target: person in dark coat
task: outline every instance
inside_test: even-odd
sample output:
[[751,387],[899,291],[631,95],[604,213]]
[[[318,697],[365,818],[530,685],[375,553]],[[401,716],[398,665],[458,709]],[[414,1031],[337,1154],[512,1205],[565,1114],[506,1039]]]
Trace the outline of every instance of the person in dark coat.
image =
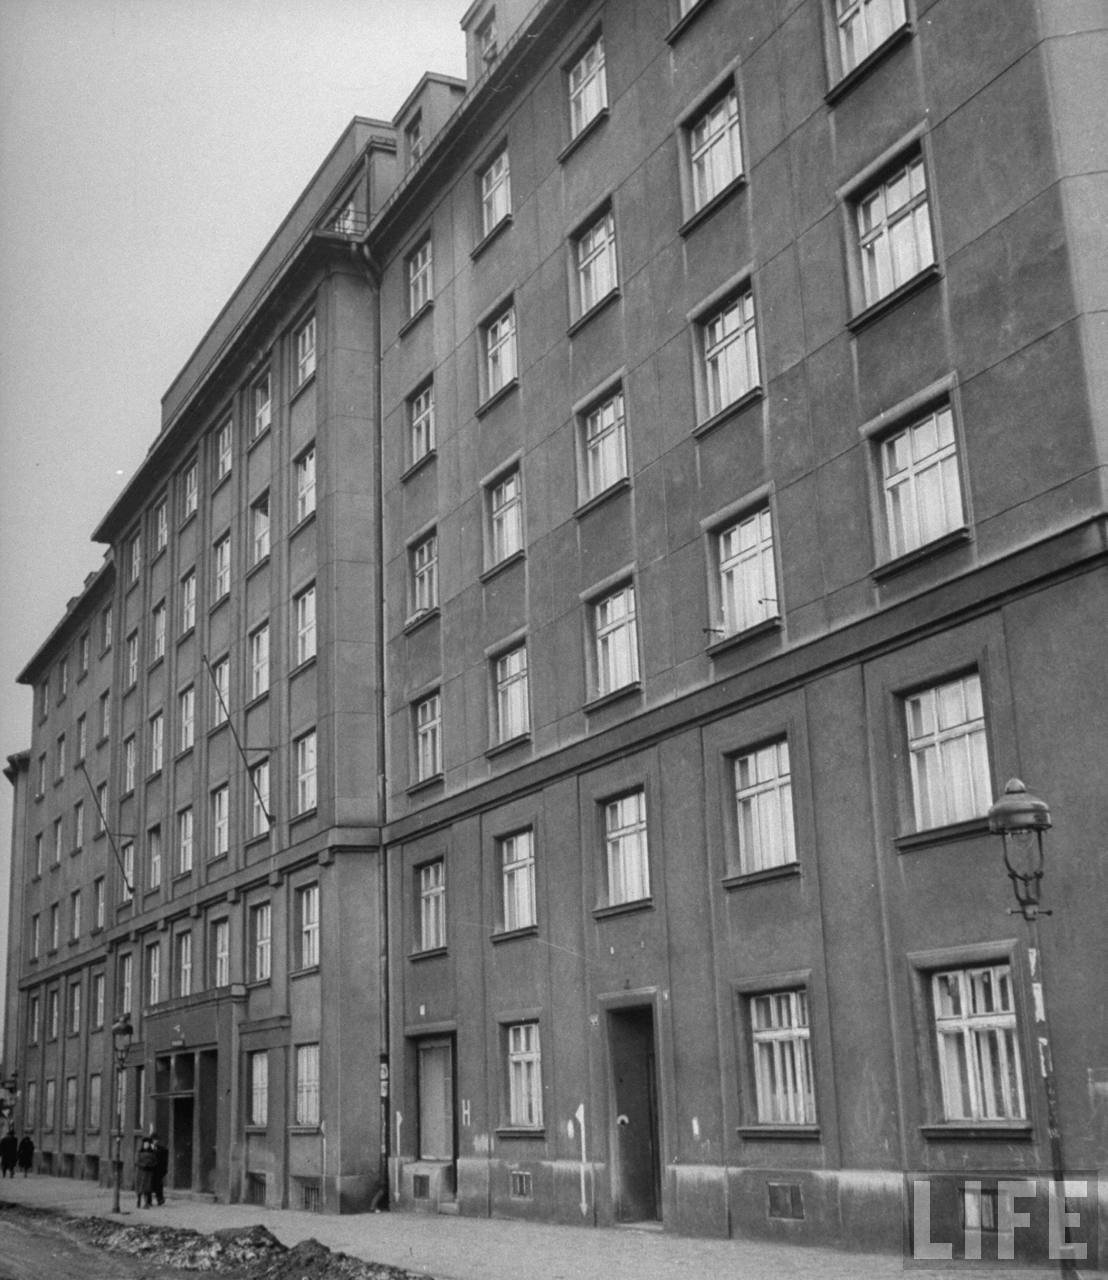
[[19,1144],[13,1130],[9,1129],[0,1140],[0,1176],[10,1176],[14,1178],[18,1155]]
[[157,1156],[154,1150],[152,1139],[143,1138],[136,1160],[136,1182],[137,1208],[153,1206],[153,1183],[157,1162]]
[[35,1147],[31,1134],[27,1132],[19,1142],[17,1152],[17,1161],[19,1169],[27,1176],[32,1167]]
[[159,1138],[155,1133],[151,1139],[157,1162],[155,1167],[152,1188],[154,1198],[159,1205],[164,1205],[165,1201],[164,1185],[168,1167],[169,1154],[168,1148],[161,1143]]

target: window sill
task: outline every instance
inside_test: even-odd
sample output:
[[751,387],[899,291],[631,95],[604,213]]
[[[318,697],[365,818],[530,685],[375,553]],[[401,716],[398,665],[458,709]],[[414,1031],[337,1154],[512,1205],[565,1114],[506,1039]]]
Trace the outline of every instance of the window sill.
[[295,402],[308,387],[315,383],[316,375],[316,370],[313,369],[293,390],[290,399],[290,405]]
[[634,695],[641,695],[642,691],[641,681],[637,680],[620,688],[599,696],[591,700],[584,705],[584,711],[588,714],[602,709],[616,702]]
[[184,529],[191,522],[197,519],[198,513],[198,508],[193,508],[184,515],[178,527],[180,529]]
[[799,862],[794,862],[777,866],[764,868],[757,871],[732,875],[725,877],[722,882],[724,888],[729,890],[740,889],[751,885],[788,879],[799,878],[801,871]]
[[252,695],[248,701],[244,706],[243,710],[249,712],[268,699],[269,693],[269,689],[267,688]]
[[576,508],[573,514],[575,518],[579,520],[586,515],[618,494],[629,490],[631,486],[630,477],[625,475],[614,482],[605,489],[594,495]]
[[711,0],[700,0],[675,23],[668,32],[665,37],[666,42],[672,45],[708,6]]
[[594,919],[599,920],[646,910],[652,910],[654,906],[652,896],[628,902],[596,907],[592,912]]
[[406,789],[406,794],[410,796],[416,795],[425,790],[429,790],[435,787],[440,786],[444,783],[444,774],[440,771],[435,774],[419,780],[409,785]]
[[313,506],[313,509],[305,514],[291,529],[288,536],[290,541],[304,529],[304,528],[315,520],[316,510]]
[[822,1137],[819,1125],[758,1125],[738,1126],[736,1131],[739,1136],[748,1141],[767,1140],[819,1141]]
[[511,930],[506,930],[492,934],[489,940],[494,946],[523,938],[536,937],[538,933],[538,927],[536,923]]
[[231,478],[232,473],[232,469],[228,467],[228,470],[218,477],[212,488],[211,497],[214,498],[224,486],[228,484]]
[[407,482],[431,462],[437,458],[437,449],[433,446],[417,459],[413,461],[405,471],[399,477],[401,483]]
[[740,397],[694,427],[692,431],[693,438],[700,438],[710,433],[725,422],[745,409],[755,402],[763,399],[764,393],[762,386],[757,384]]
[[402,338],[415,328],[424,317],[433,310],[434,304],[433,298],[423,303],[400,327],[398,331],[398,337]]
[[877,300],[847,320],[847,328],[854,333],[862,331],[875,321],[942,276],[942,272],[938,264],[932,264],[888,294]]
[[738,191],[746,187],[747,179],[745,173],[740,173],[703,205],[696,209],[678,228],[678,234],[685,238],[702,223],[707,220]]
[[289,973],[290,980],[298,979],[314,975],[320,974],[320,965],[317,963],[294,970]]
[[509,212],[491,229],[484,236],[470,252],[471,259],[475,260],[487,249],[489,245],[501,235],[513,222],[513,215]]
[[495,1131],[497,1139],[517,1140],[522,1139],[534,1139],[543,1140],[546,1136],[545,1126],[534,1126],[536,1127],[512,1126],[497,1127]]
[[317,655],[313,654],[304,659],[288,672],[288,678],[290,681],[317,663]]
[[270,553],[268,552],[249,566],[246,573],[246,578],[248,581],[256,575],[263,567],[267,566],[270,560]]
[[163,771],[161,765],[148,773],[145,780],[147,785],[151,783],[160,777]]
[[176,643],[179,645],[183,643],[195,634],[195,624],[189,627],[178,636]]
[[289,1126],[288,1131],[291,1134],[308,1135],[319,1135],[323,1132],[318,1124],[294,1124]]
[[573,337],[591,321],[613,303],[621,298],[621,291],[617,284],[612,289],[574,320],[567,329],[567,336]]
[[531,743],[531,734],[529,730],[497,743],[489,747],[484,753],[486,757],[491,759],[507,753],[523,745]]
[[978,837],[989,833],[988,819],[984,816],[969,820],[901,835],[894,837],[894,844],[899,852],[911,852],[916,850]]
[[172,885],[178,885],[190,879],[193,873],[191,868],[185,871],[176,872],[172,877]]
[[318,816],[318,809],[317,805],[312,805],[311,807],[295,814],[290,819],[290,827],[298,824]]
[[908,40],[915,33],[912,25],[906,21],[889,35],[883,43],[872,51],[828,89],[824,96],[825,100],[829,105],[833,105],[846,95],[880,63],[897,48]]
[[213,615],[220,608],[230,600],[230,590],[228,589],[213,601],[208,610],[209,616]]
[[522,561],[525,557],[525,550],[521,548],[499,561],[482,572],[479,579],[482,583],[486,583],[498,575],[512,565]]
[[1029,1140],[1033,1137],[1032,1125],[1029,1121],[1005,1120],[1001,1121],[955,1121],[921,1125],[918,1130],[923,1138],[930,1141],[975,1139],[1000,1141]]
[[494,407],[519,387],[519,381],[518,376],[514,376],[496,391],[479,404],[475,410],[475,416],[482,418]]
[[192,754],[194,750],[194,743],[188,746],[180,749],[174,757],[174,762],[175,764],[179,763],[188,756]]
[[227,717],[212,725],[207,732],[207,736],[209,740],[217,733],[227,727],[229,722]]
[[610,112],[609,107],[605,106],[598,111],[563,148],[556,157],[558,163],[562,164],[609,118]]
[[418,630],[432,619],[440,617],[441,613],[440,607],[435,605],[410,616],[405,622],[401,632],[405,635],[409,635]]
[[973,539],[969,526],[961,526],[902,555],[874,566],[870,572],[870,577],[879,582],[956,546],[964,545]]
[[271,423],[267,423],[265,427],[258,431],[250,440],[247,447],[248,454],[266,438],[271,433]]
[[782,619],[780,613],[775,615],[742,630],[729,635],[708,645],[705,650],[710,657],[714,658],[760,636],[780,631],[782,627]]
[[410,953],[408,959],[413,962],[418,962],[430,959],[446,956],[448,953],[448,948],[444,945]]
[[212,855],[207,859],[205,865],[210,867],[219,862],[226,861],[229,857],[229,850],[223,850]]
[[247,850],[252,850],[267,843],[269,839],[269,831],[252,835],[246,838],[243,848]]

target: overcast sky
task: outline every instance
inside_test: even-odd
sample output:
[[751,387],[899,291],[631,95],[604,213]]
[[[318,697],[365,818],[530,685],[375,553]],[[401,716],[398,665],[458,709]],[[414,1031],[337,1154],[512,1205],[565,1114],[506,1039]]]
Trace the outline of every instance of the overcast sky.
[[[353,115],[391,119],[425,69],[464,76],[464,47],[459,22],[469,0],[0,0],[0,760],[30,745],[31,693],[13,682],[104,554],[89,534],[141,460],[158,429],[160,397]],[[10,786],[0,779],[0,993],[3,984],[11,823]]]

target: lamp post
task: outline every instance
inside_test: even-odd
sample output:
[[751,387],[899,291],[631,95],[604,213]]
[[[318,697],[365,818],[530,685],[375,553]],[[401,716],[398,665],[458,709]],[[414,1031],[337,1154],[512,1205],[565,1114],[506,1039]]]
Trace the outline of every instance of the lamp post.
[[[990,807],[988,814],[989,830],[1002,837],[1005,865],[1017,903],[1008,913],[1021,915],[1028,925],[1028,948],[1037,1053],[1044,1090],[1053,1179],[1060,1213],[1065,1209],[1064,1163],[1049,1026],[1044,995],[1044,979],[1038,917],[1052,913],[1040,906],[1041,886],[1045,863],[1043,833],[1052,827],[1050,808],[1044,801],[1030,793],[1018,778],[1011,778],[1006,785],[1003,796]],[[1061,1275],[1078,1275],[1075,1261],[1064,1253],[1059,1259]]]
[[121,1214],[120,1199],[122,1176],[122,1161],[121,1144],[123,1133],[123,1117],[121,1111],[123,1100],[120,1084],[120,1074],[124,1068],[134,1033],[129,1014],[124,1013],[112,1023],[112,1034],[115,1068],[114,1087],[115,1095],[113,1144],[114,1142],[113,1163],[114,1174],[112,1214]]

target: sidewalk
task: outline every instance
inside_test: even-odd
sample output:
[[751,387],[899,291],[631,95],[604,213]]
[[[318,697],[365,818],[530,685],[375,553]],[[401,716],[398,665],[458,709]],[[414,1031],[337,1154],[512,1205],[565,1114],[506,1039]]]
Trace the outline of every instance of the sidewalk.
[[[677,1236],[655,1230],[581,1228],[492,1219],[386,1213],[338,1216],[214,1203],[167,1194],[166,1206],[136,1211],[133,1192],[123,1191],[124,1222],[185,1227],[205,1232],[261,1223],[289,1247],[312,1236],[330,1248],[359,1258],[426,1272],[437,1280],[721,1280],[724,1276],[745,1280],[890,1280],[894,1277],[933,1280],[955,1276],[988,1280],[1045,1280],[1059,1276],[1058,1269],[988,1267],[937,1269],[907,1265],[899,1256],[855,1254],[833,1249],[773,1244],[746,1240],[719,1241]],[[34,1176],[0,1182],[0,1201],[57,1210],[75,1216],[110,1216],[112,1193],[90,1182],[56,1177]],[[1083,1270],[1085,1278],[1105,1274]]]

